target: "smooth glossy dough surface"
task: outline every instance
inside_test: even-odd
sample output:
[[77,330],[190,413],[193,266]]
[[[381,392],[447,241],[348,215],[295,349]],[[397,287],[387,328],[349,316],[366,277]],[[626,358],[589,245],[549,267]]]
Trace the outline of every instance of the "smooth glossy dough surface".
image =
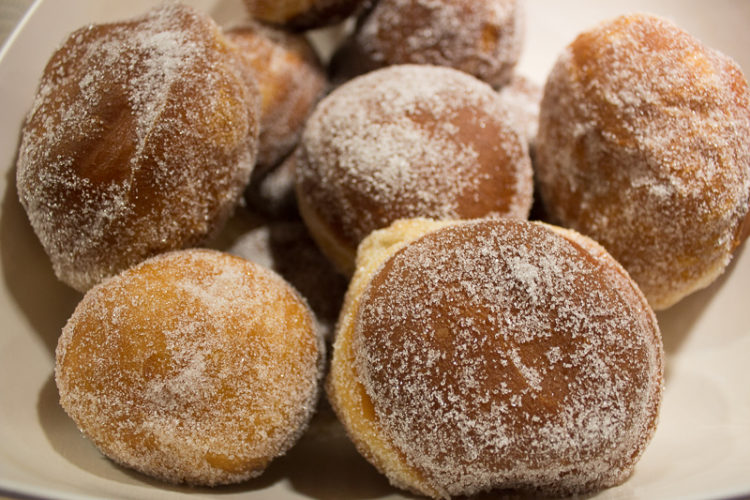
[[358,262],[365,275],[355,274],[337,334],[329,387],[332,402],[358,448],[396,484],[437,498],[471,493],[496,488],[521,490],[553,495],[591,492],[626,480],[655,430],[662,389],[663,361],[661,338],[653,311],[625,271],[595,243],[580,244],[580,234],[571,239],[558,231],[524,221],[488,220],[441,225],[403,246],[393,242],[400,237],[381,230],[363,242],[363,247],[391,246],[368,266],[366,255]]
[[423,65],[398,65],[378,70],[354,79],[341,86],[320,102],[308,121],[296,157],[296,191],[301,213],[324,252],[342,269],[351,270],[357,244],[373,230],[387,226],[396,219],[409,217],[464,218],[491,216],[528,217],[532,197],[532,171],[527,146],[514,127],[507,109],[491,87],[471,76],[451,68]]
[[310,43],[302,36],[254,23],[228,30],[224,35],[239,47],[241,59],[249,79],[257,82],[261,97],[259,148],[255,171],[263,171],[276,166],[287,156],[297,143],[306,119],[327,88],[327,80],[322,65]]
[[740,68],[729,58],[705,46],[670,22],[648,15],[630,15],[605,22],[578,36],[561,54],[547,80],[541,107],[537,151],[537,180],[546,209],[556,221],[591,236],[609,250],[637,282],[655,309],[668,307],[686,295],[709,284],[722,272],[742,238],[742,223],[747,216],[750,193],[750,92]]
[[[521,2],[508,0],[379,0],[363,20],[352,40],[351,54],[356,58],[364,57],[371,68],[397,64],[431,64],[452,67],[466,72],[498,88],[509,81],[522,49],[525,19]],[[356,65],[366,64],[362,61],[348,61]]]
[[354,12],[362,4],[364,0],[243,0],[252,18],[260,21],[288,28],[302,30],[330,25],[342,20]]
[[154,257],[90,289],[64,328],[57,349],[55,374],[62,407],[102,452],[116,462],[167,482],[212,485],[238,482],[259,475],[273,458],[285,452],[303,432],[316,404],[324,350],[310,311],[299,295],[276,274],[241,258],[210,250],[182,250]]
[[250,176],[255,159],[258,129],[258,90],[248,86],[237,69],[236,50],[228,44],[209,16],[174,3],[150,10],[145,16],[117,23],[87,26],[71,34],[49,60],[23,130],[17,165],[18,193],[35,231],[49,255],[58,278],[83,292],[94,284],[156,253],[199,244],[216,232],[231,213]]

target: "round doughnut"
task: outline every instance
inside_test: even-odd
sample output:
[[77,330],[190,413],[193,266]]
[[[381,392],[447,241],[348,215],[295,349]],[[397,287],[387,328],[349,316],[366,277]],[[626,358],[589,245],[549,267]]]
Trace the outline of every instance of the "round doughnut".
[[701,44],[694,37],[665,20],[640,14],[620,17],[601,24],[577,37],[561,54],[548,77],[541,106],[536,159],[538,186],[547,211],[561,225],[569,226],[597,240],[627,269],[655,309],[667,308],[685,296],[708,285],[725,269],[735,248],[742,242],[742,222],[748,217],[750,194],[750,91],[739,67],[731,59]]
[[525,20],[521,2],[508,0],[379,0],[360,22],[353,36],[344,43],[332,63],[331,70],[337,80],[385,66],[396,64],[429,64],[452,67],[470,74],[497,88],[508,83],[521,53]]
[[490,86],[465,73],[450,68],[425,65],[395,65],[356,78],[339,87],[320,102],[308,121],[295,157],[297,202],[304,220],[323,251],[343,273],[351,273],[357,244],[373,230],[385,227],[396,219],[421,216],[436,218],[470,218],[493,216],[527,218],[532,200],[532,172],[527,146],[513,126],[510,115],[497,94]]
[[565,495],[591,492],[624,482],[654,434],[663,386],[663,348],[655,316],[641,292],[618,263],[594,242],[582,236],[530,222],[507,219],[486,219],[460,222],[401,221],[371,234],[358,249],[357,265],[338,324],[327,388],[330,402],[360,452],[397,486],[439,499],[497,489],[506,489],[544,495]]
[[257,149],[259,95],[239,74],[236,48],[225,41],[217,25],[206,15],[175,3],[152,9],[142,17],[122,22],[87,26],[71,34],[47,64],[39,88],[23,129],[17,165],[17,183],[20,200],[60,279],[80,291],[152,255],[201,243],[218,231],[233,210],[251,176]]
[[304,30],[321,27],[337,23],[354,13],[365,0],[244,0],[245,5],[251,17],[259,21],[295,30]]
[[312,314],[303,299],[278,275],[249,261],[216,251],[192,249],[165,253],[147,260],[89,289],[64,328],[56,351],[55,378],[64,410],[107,457],[122,465],[167,482],[209,486],[238,482],[260,475],[270,461],[290,448],[306,427],[318,397],[324,348]]
[[253,23],[226,31],[225,36],[238,46],[249,80],[257,82],[261,97],[259,148],[255,169],[258,174],[276,166],[289,154],[296,144],[308,115],[327,88],[327,80],[321,63],[309,42],[301,36]]

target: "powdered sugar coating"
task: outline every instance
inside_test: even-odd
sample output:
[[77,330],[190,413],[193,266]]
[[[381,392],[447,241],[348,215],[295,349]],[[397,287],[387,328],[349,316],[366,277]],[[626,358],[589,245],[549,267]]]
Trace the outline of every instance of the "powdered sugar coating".
[[315,407],[323,364],[323,344],[310,311],[296,292],[274,273],[242,259],[210,250],[188,250],[158,255],[89,290],[63,330],[57,349],[56,380],[63,408],[104,454],[121,464],[168,482],[211,485],[237,482],[260,474],[268,463],[291,446],[305,427]]
[[102,279],[159,252],[198,244],[217,231],[229,215],[249,179],[257,148],[257,89],[248,87],[236,68],[236,51],[226,43],[212,19],[187,7],[174,3],[154,9],[139,19],[85,27],[71,34],[46,66],[38,91],[24,126],[17,167],[17,181],[20,198],[59,278],[82,292]]
[[374,68],[395,64],[431,64],[451,67],[468,73],[496,87],[506,84],[510,79],[521,52],[524,33],[524,18],[521,2],[509,0],[379,0],[363,21],[351,41]]
[[[469,494],[493,488],[510,488],[553,494],[584,493],[617,484],[626,479],[653,434],[662,392],[663,354],[656,320],[643,295],[610,256],[560,236],[542,226],[511,220],[484,220],[447,225],[394,250],[375,271],[366,273],[369,283],[347,302],[357,305],[344,313],[354,324],[338,333],[336,350],[349,341],[352,351],[334,354],[333,377],[342,363],[348,363],[367,396],[359,420],[372,411],[378,435],[396,449],[400,464],[381,460],[381,445],[364,448],[396,483],[435,497]],[[405,466],[417,480],[403,483]],[[340,412],[341,394],[334,394],[334,407]]]
[[321,63],[310,44],[301,36],[253,23],[249,23],[225,32],[226,37],[238,46],[248,78],[257,81],[261,97],[259,148],[256,170],[266,170],[276,166],[289,154],[296,144],[308,115],[327,89],[327,80]]
[[750,187],[750,91],[739,67],[727,57],[702,45],[692,36],[665,20],[646,15],[631,15],[608,21],[581,35],[562,52],[547,81],[541,108],[537,153],[539,187],[548,212],[556,220],[596,239],[618,259],[640,286],[654,308],[665,309],[688,294],[709,284],[722,272],[742,238],[741,227],[749,211]]
[[[317,240],[321,239],[319,227],[333,240],[352,254],[358,243],[373,230],[386,226],[396,219],[420,216],[439,218],[466,218],[490,216],[528,217],[532,195],[531,165],[526,145],[511,124],[509,114],[497,94],[486,84],[464,73],[449,68],[421,65],[404,65],[385,68],[357,78],[338,88],[320,103],[308,121],[296,157],[296,190],[301,212]],[[338,266],[350,269],[352,258],[347,262]]]

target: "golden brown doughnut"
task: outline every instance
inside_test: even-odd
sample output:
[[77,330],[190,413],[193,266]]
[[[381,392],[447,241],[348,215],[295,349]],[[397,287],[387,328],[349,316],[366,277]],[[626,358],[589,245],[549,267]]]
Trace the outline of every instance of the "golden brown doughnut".
[[353,36],[343,44],[332,62],[331,70],[336,80],[344,80],[357,74],[393,64],[429,64],[447,66],[464,71],[498,88],[509,82],[521,52],[524,33],[524,16],[521,2],[514,0],[379,0],[360,22]]
[[18,194],[60,280],[83,292],[94,284],[156,253],[202,243],[223,225],[248,182],[255,159],[257,147],[259,97],[238,72],[237,49],[226,42],[218,27],[208,16],[176,3],[153,9],[141,17],[127,21],[84,27],[70,35],[46,66],[33,106],[23,128],[17,167]]
[[323,361],[323,345],[310,310],[293,288],[271,271],[240,258],[209,250],[184,250],[158,255],[90,289],[64,328],[57,347],[55,375],[62,407],[105,455],[120,464],[168,482],[207,485],[234,483],[259,475],[273,458],[287,451],[303,431],[316,404]]
[[252,18],[270,24],[297,30],[303,30],[330,25],[341,21],[356,11],[364,1],[360,0],[244,0],[245,5]]
[[302,36],[254,23],[231,29],[225,32],[226,37],[238,46],[249,78],[257,83],[261,97],[259,148],[256,166],[256,174],[260,174],[278,165],[283,158],[287,156],[296,144],[306,119],[317,101],[321,98],[327,87],[327,80],[321,63],[309,42]]
[[508,112],[495,91],[488,85],[467,74],[450,68],[424,65],[397,65],[374,71],[350,81],[335,90],[319,103],[306,125],[295,159],[297,201],[304,220],[323,251],[343,273],[351,273],[357,244],[373,230],[387,226],[396,219],[421,216],[437,218],[471,218],[489,216],[527,217],[532,199],[532,175],[527,146],[513,126]]
[[546,83],[541,109],[537,149],[537,172],[540,191],[547,210],[556,221],[597,239],[629,271],[655,309],[667,308],[686,295],[711,283],[725,268],[742,239],[741,226],[747,216],[750,197],[750,91],[739,67],[730,58],[706,47],[689,34],[665,20],[646,15],[630,15],[605,22],[578,36],[561,54]]
[[654,433],[663,387],[663,349],[656,319],[644,296],[620,265],[597,244],[578,234],[520,220],[488,219],[462,222],[400,221],[373,233],[360,245],[356,268],[339,321],[327,389],[330,401],[359,451],[397,486],[439,499],[497,488],[517,490],[545,495],[561,495],[590,492],[621,483],[628,477]]

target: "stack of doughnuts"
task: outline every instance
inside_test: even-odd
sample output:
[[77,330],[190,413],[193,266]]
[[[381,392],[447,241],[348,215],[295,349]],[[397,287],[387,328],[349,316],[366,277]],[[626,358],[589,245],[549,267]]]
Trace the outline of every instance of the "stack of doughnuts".
[[[326,397],[359,452],[397,487],[438,499],[500,489],[536,495],[585,495],[623,482],[630,476],[656,430],[664,380],[664,353],[655,314],[717,278],[750,228],[750,89],[736,64],[665,20],[647,15],[624,16],[594,27],[564,48],[543,89],[515,71],[523,40],[523,5],[512,0],[244,0],[249,18],[224,31],[206,14],[173,2],[134,19],[82,28],[66,39],[47,64],[22,132],[17,167],[18,195],[59,279],[85,294],[62,331],[56,353],[55,377],[63,408],[103,454],[118,463],[169,483],[212,486],[249,480],[292,446],[309,424],[325,379]],[[305,31],[341,22],[352,18],[328,62],[319,56]],[[547,222],[528,222],[534,200]]]

